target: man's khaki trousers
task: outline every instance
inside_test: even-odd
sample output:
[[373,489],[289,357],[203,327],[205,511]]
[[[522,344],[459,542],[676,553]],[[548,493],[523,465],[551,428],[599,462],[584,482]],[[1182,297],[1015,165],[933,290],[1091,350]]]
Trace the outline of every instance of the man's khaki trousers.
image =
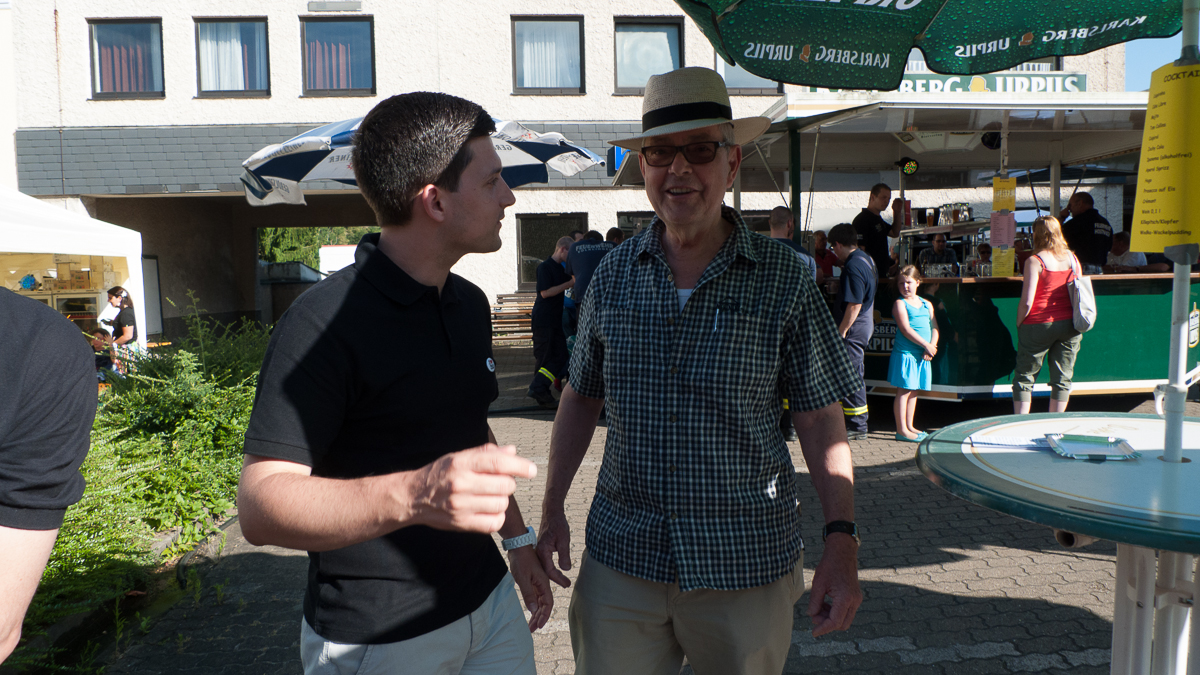
[[685,654],[696,675],[776,675],[781,673],[791,644],[794,605],[805,592],[802,555],[793,571],[772,583],[750,589],[727,591],[703,589],[681,592],[678,583],[664,584],[627,575],[602,565],[585,554],[569,607],[569,623],[577,675],[678,675]]

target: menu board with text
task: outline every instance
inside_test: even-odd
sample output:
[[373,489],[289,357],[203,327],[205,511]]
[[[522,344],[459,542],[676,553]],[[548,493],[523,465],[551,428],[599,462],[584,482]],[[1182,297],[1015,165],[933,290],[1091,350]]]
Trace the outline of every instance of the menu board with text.
[[1147,108],[1138,179],[1138,188],[1131,235],[1131,251],[1160,252],[1167,246],[1200,241],[1200,223],[1193,203],[1190,210],[1186,209],[1185,197],[1189,187],[1200,184],[1200,124],[1195,123],[1200,116],[1200,65],[1180,66],[1169,64],[1153,71]]

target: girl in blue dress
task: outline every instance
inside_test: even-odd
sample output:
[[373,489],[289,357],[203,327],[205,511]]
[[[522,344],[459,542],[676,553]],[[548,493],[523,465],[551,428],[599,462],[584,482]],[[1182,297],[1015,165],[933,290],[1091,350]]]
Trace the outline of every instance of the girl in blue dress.
[[916,294],[922,279],[916,267],[909,264],[900,270],[895,282],[900,297],[893,306],[893,316],[898,326],[888,370],[888,382],[898,389],[893,407],[897,433],[896,440],[918,442],[928,434],[916,430],[913,425],[917,390],[931,390],[931,361],[937,353],[938,328],[931,303]]

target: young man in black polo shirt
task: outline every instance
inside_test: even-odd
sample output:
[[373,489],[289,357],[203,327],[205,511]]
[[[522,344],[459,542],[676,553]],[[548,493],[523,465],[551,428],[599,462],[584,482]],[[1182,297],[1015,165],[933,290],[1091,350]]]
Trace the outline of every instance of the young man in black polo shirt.
[[[857,246],[873,260],[879,277],[885,276],[892,264],[888,243],[888,237],[895,238],[899,236],[903,219],[903,201],[899,199],[891,200],[892,189],[885,183],[880,183],[872,186],[868,205],[853,220],[852,224],[857,234]],[[889,224],[882,218],[881,213],[888,205],[890,200],[892,204],[893,223]]]
[[[363,237],[352,265],[327,278],[298,298],[277,324],[260,373],[258,391],[246,438],[239,504],[242,531],[250,543],[309,550],[310,566],[301,631],[301,653],[307,675],[354,672],[535,673],[530,631],[544,624],[552,605],[551,592],[512,494],[516,477],[531,478],[537,469],[511,446],[497,447],[486,419],[488,405],[499,394],[491,348],[489,303],[480,289],[449,271],[465,253],[497,251],[503,212],[515,199],[500,175],[501,163],[489,136],[494,124],[482,107],[454,96],[421,92],[388,98],[366,115],[356,136],[353,163],[359,188],[374,211],[383,232]],[[489,534],[498,531],[505,539],[512,577]],[[527,624],[512,587],[514,578],[532,615]]]
[[570,237],[562,237],[557,241],[555,252],[537,267],[536,296],[531,318],[536,368],[527,395],[535,399],[541,407],[555,408],[557,403],[550,391],[550,385],[565,375],[568,357],[566,339],[563,323],[564,292],[575,284],[574,279],[564,270],[564,264],[573,241]]
[[[838,331],[841,336],[851,363],[861,379],[864,372],[865,349],[873,333],[873,315],[877,281],[877,271],[875,261],[856,245],[857,234],[851,224],[842,223],[829,230],[828,239],[835,253],[842,262],[842,272],[837,295],[837,313]],[[868,410],[865,385],[861,385],[859,389],[848,396],[842,402],[849,440],[862,440],[868,436]]]

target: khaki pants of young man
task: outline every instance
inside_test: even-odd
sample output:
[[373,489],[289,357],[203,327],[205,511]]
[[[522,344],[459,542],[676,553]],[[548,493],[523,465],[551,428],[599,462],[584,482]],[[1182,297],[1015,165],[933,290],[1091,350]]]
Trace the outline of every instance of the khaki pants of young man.
[[681,592],[678,583],[669,584],[654,582],[627,575],[602,565],[585,554],[569,607],[570,631],[577,675],[678,675],[685,654],[696,675],[764,675],[781,673],[791,644],[794,605],[804,593],[803,555],[790,573],[772,583],[750,589],[727,591],[703,589]]

